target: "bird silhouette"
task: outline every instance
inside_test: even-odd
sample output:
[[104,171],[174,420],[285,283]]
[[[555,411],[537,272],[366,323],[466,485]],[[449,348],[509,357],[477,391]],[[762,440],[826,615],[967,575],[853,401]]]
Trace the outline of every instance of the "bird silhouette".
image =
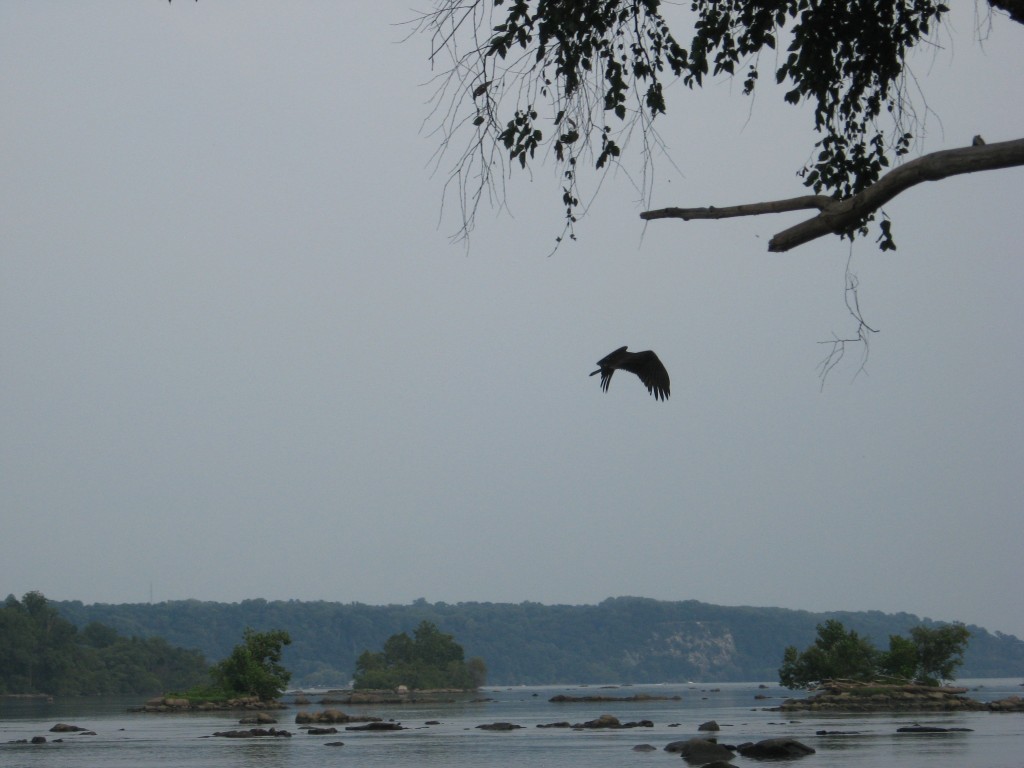
[[601,389],[607,392],[613,372],[619,368],[636,374],[647,388],[650,394],[654,395],[656,399],[667,400],[670,393],[670,382],[668,372],[656,354],[650,350],[639,352],[627,352],[627,346],[623,346],[598,361],[599,369],[590,374],[591,376],[601,373]]

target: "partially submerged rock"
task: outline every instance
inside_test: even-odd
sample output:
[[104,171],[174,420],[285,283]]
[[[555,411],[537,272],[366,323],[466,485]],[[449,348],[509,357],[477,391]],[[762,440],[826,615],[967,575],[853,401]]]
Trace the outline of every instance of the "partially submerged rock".
[[788,738],[772,738],[753,743],[740,744],[737,749],[742,756],[757,759],[789,759],[814,754],[816,750],[794,739]]
[[58,723],[49,729],[52,732],[80,732],[88,730],[83,727],[64,723]]
[[351,731],[396,731],[405,729],[400,723],[391,721],[384,722],[382,721],[372,721],[360,726],[349,726],[344,730]]
[[497,731],[509,731],[523,728],[523,726],[507,722],[494,722],[494,723],[478,725],[477,728],[482,730]]
[[292,737],[291,733],[285,730],[281,730],[274,728],[265,729],[263,728],[254,728],[246,730],[235,729],[235,730],[216,732],[212,735],[215,737],[236,738],[275,737]]
[[680,754],[688,762],[701,765],[715,761],[731,761],[735,756],[733,751],[727,747],[718,743],[712,739],[695,737],[687,740],[671,742],[664,748],[667,752]]

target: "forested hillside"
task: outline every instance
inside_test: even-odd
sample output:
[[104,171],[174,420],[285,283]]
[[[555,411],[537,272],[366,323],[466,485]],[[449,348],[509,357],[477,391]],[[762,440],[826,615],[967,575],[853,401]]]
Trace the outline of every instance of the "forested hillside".
[[94,695],[99,694],[152,694],[174,689],[184,689],[207,678],[207,666],[201,652],[172,647],[162,638],[146,632],[147,637],[120,635],[112,628],[90,619],[80,628],[62,616],[42,594],[31,591],[20,600],[10,595],[0,607],[0,694]]
[[[622,596],[594,605],[565,605],[477,603],[445,604],[419,600],[410,605],[375,606],[353,603],[249,600],[231,604],[188,600],[154,604],[84,605],[79,602],[54,603],[62,615],[80,627],[97,620],[126,635],[161,636],[174,645],[197,649],[213,661],[226,656],[245,628],[286,630],[294,642],[285,650],[284,663],[292,672],[294,686],[341,686],[351,680],[360,652],[378,649],[393,633],[410,632],[427,619],[462,645],[467,657],[481,656],[487,666],[490,685],[557,683],[775,680],[786,646],[805,647],[815,639],[816,625],[832,617],[883,647],[891,634],[905,634],[913,626],[929,622],[912,615],[875,612],[815,613],[775,608],[725,607],[693,601],[672,602]],[[971,625],[972,634],[960,677],[1024,676],[1024,641]]]

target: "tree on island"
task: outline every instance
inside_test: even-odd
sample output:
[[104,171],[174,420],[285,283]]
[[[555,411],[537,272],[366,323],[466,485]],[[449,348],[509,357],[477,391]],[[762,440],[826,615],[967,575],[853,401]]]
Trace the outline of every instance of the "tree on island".
[[380,652],[363,651],[357,661],[354,683],[355,689],[394,689],[404,685],[413,690],[436,689],[473,690],[484,684],[486,677],[486,664],[479,658],[464,659],[464,650],[454,639],[452,635],[443,633],[432,622],[423,620],[415,630],[412,638],[404,632],[390,636]]
[[[433,116],[442,139],[439,156],[454,155],[445,192],[454,191],[461,210],[463,236],[472,229],[478,207],[485,197],[502,204],[504,177],[513,169],[529,170],[537,155],[554,158],[561,172],[566,234],[572,237],[581,205],[580,172],[588,162],[601,174],[616,162],[631,140],[638,146],[644,168],[639,188],[645,202],[650,198],[652,157],[665,149],[654,122],[668,110],[665,81],[678,78],[691,89],[702,86],[707,75],[741,75],[743,93],[753,94],[763,73],[776,82],[785,103],[812,105],[815,141],[810,159],[799,173],[811,194],[786,199],[722,207],[668,208],[643,212],[641,218],[713,219],[797,210],[817,211],[816,216],[776,234],[768,244],[769,251],[785,251],[830,233],[847,237],[867,233],[867,226],[884,204],[915,184],[961,174],[1024,165],[1024,138],[987,144],[979,135],[973,142],[897,164],[924,133],[913,98],[917,89],[908,61],[915,48],[931,45],[950,8],[935,0],[807,3],[802,0],[693,0],[688,12],[653,0],[436,0],[434,10],[420,16],[418,29],[431,35],[431,62],[442,70],[435,82]],[[1024,1],[988,0],[990,14],[1024,24]],[[883,211],[879,239],[882,249],[896,248]]]
[[955,623],[933,627],[918,626],[910,629],[910,639],[892,634],[888,651],[880,651],[866,638],[851,630],[847,631],[840,621],[830,620],[817,626],[817,639],[801,653],[794,645],[784,650],[783,663],[779,670],[780,684],[789,689],[810,688],[828,680],[849,680],[862,682],[915,683],[937,687],[942,680],[953,680],[955,669],[962,664],[970,633],[963,624]]
[[263,701],[270,701],[280,697],[292,675],[281,663],[283,647],[292,643],[289,634],[282,630],[258,632],[250,628],[245,628],[243,643],[235,646],[230,655],[212,668],[210,673],[216,687],[225,699],[240,696],[253,696]]

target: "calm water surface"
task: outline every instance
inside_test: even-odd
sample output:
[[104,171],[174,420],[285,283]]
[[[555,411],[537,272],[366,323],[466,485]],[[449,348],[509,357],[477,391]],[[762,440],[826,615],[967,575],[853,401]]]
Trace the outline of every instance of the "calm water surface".
[[[488,688],[479,695],[484,701],[461,700],[447,705],[341,706],[352,715],[373,715],[402,722],[407,731],[352,733],[340,726],[338,735],[311,736],[295,727],[294,716],[299,709],[320,710],[315,694],[310,705],[278,711],[278,727],[293,732],[293,738],[230,739],[210,737],[216,731],[238,728],[238,713],[158,715],[126,712],[138,699],[76,699],[51,701],[0,700],[0,768],[100,768],[168,766],[187,768],[310,768],[345,763],[355,766],[451,766],[455,768],[486,768],[503,766],[578,768],[679,766],[681,758],[662,749],[667,743],[700,735],[697,725],[710,719],[720,723],[719,742],[733,744],[780,736],[795,737],[818,752],[795,762],[802,768],[836,768],[970,766],[974,768],[1024,768],[1024,714],[965,713],[955,714],[815,715],[778,713],[770,710],[790,693],[773,685],[727,683],[652,686],[590,687],[563,686]],[[560,721],[584,722],[607,712],[623,721],[652,720],[655,726],[611,731],[540,729],[536,725]],[[1020,679],[965,681],[973,698],[988,700],[1024,694]],[[556,704],[548,700],[558,693],[623,697],[641,694],[680,696],[681,700]],[[914,723],[973,729],[969,732],[927,735],[896,734],[896,728]],[[50,733],[49,729],[59,721],[89,728],[95,735]],[[511,732],[485,732],[475,726],[505,720],[525,727]],[[8,743],[43,734],[49,742],[42,745]],[[654,752],[634,752],[632,746],[645,743],[658,747]],[[736,768],[757,766],[758,762],[737,756]],[[816,736],[817,730],[844,731],[842,735]],[[345,746],[329,747],[326,742],[341,740]]]

